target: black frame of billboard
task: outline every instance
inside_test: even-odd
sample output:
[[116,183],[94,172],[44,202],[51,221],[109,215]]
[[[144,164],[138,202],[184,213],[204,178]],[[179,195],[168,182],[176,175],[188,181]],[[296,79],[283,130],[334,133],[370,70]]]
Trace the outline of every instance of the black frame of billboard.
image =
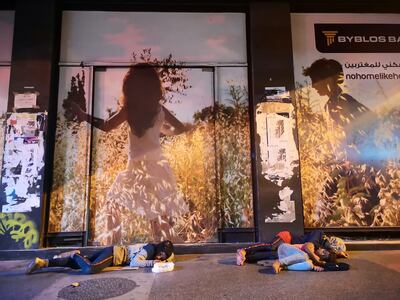
[[380,1],[368,0],[354,0],[350,1],[342,0],[326,0],[322,1],[316,0],[290,0],[291,10],[292,13],[400,13],[400,3],[395,0],[384,0]]

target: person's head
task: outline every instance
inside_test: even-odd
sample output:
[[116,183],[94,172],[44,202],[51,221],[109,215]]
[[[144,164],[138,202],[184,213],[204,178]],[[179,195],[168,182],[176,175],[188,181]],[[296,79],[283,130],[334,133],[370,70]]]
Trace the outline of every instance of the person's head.
[[160,100],[162,99],[163,95],[161,83],[157,70],[149,64],[141,63],[131,67],[125,76],[123,81],[122,94],[122,104],[126,109],[128,122],[134,134],[140,137],[154,124],[155,118],[160,109]]
[[168,259],[173,253],[174,249],[173,244],[171,241],[167,240],[161,242],[156,245],[155,255],[155,259],[158,260],[163,260],[161,261]]
[[321,260],[326,262],[335,263],[337,258],[336,253],[332,250],[328,250],[322,247],[316,250],[316,253]]
[[346,247],[345,242],[341,238],[334,236],[325,236],[324,239],[322,246],[329,251],[333,251],[336,254],[337,258],[347,258],[350,256],[349,255],[346,251]]
[[338,256],[343,257],[348,257],[347,253],[346,252],[346,247],[345,242],[340,238],[335,236],[331,236],[327,238],[328,243],[327,244],[329,249],[330,249],[335,252]]
[[338,88],[340,83],[341,84],[344,82],[343,67],[338,61],[331,59],[322,58],[313,62],[308,68],[303,69],[303,75],[311,78],[312,83],[312,87],[317,91],[319,95],[324,96],[330,96],[333,91]]

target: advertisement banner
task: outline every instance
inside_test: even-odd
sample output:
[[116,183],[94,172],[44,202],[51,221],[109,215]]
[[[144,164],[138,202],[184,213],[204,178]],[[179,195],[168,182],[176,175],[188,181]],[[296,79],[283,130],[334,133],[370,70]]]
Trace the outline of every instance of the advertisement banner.
[[[50,203],[49,232],[89,230],[89,243],[99,245],[122,244],[169,239],[175,242],[215,242],[219,239],[218,228],[253,228],[253,198],[251,171],[250,128],[247,75],[246,32],[246,14],[240,13],[109,12],[69,11],[63,13],[60,61],[68,64],[60,68],[59,90],[52,188]],[[82,68],[69,65],[79,61],[102,61],[104,67]]]
[[356,14],[291,14],[293,48],[294,70],[296,84],[296,107],[298,126],[301,176],[305,223],[305,227],[394,227],[400,225],[400,170],[399,166],[400,146],[400,62],[399,58],[400,46],[400,15]]

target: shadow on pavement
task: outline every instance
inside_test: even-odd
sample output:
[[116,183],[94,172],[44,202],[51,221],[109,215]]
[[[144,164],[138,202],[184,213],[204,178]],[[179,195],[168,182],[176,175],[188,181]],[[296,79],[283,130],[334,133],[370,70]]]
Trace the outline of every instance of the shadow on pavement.
[[233,265],[237,267],[240,267],[236,265],[236,261],[235,258],[225,258],[227,259],[222,259],[218,260],[218,263],[224,265]]

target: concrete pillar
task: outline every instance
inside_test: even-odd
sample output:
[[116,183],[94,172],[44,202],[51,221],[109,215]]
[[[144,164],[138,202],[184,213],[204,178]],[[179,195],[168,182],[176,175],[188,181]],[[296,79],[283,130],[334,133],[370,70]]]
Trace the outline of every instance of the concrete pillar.
[[[274,171],[268,170],[268,156],[266,144],[262,142],[268,140],[266,131],[260,130],[262,126],[265,130],[268,126],[266,118],[275,112],[277,117],[283,115],[287,109],[290,122],[295,125],[294,107],[291,103],[265,102],[265,87],[282,87],[291,92],[293,101],[294,82],[292,52],[291,37],[290,10],[289,3],[273,2],[250,2],[250,30],[250,42],[252,89],[253,113],[255,125],[255,130],[254,146],[256,158],[256,178],[257,198],[255,202],[255,214],[259,241],[269,241],[278,231],[287,230],[296,233],[303,233],[303,213],[298,162],[297,128],[290,129],[291,146],[290,153],[285,153],[286,157],[297,157],[297,167],[292,168],[292,175],[281,181],[274,179]],[[287,204],[295,206],[290,209]]]
[[[14,112],[48,112],[47,125],[44,129],[43,134],[45,138],[44,147],[44,159],[45,165],[42,169],[40,178],[36,183],[35,188],[40,194],[40,207],[34,207],[30,212],[21,212],[24,217],[25,224],[31,224],[27,230],[36,231],[38,238],[32,238],[29,248],[37,248],[44,244],[44,230],[47,225],[46,204],[52,173],[52,155],[53,151],[56,110],[59,50],[61,15],[57,7],[57,1],[49,0],[34,1],[26,0],[15,0],[15,15],[14,36],[12,53],[9,95],[7,112]],[[27,92],[38,92],[36,107],[15,109],[15,93],[24,93]],[[18,242],[11,239],[7,246],[0,242],[0,249],[22,249],[27,247],[23,238]],[[3,184],[1,191],[3,200],[5,193]]]

